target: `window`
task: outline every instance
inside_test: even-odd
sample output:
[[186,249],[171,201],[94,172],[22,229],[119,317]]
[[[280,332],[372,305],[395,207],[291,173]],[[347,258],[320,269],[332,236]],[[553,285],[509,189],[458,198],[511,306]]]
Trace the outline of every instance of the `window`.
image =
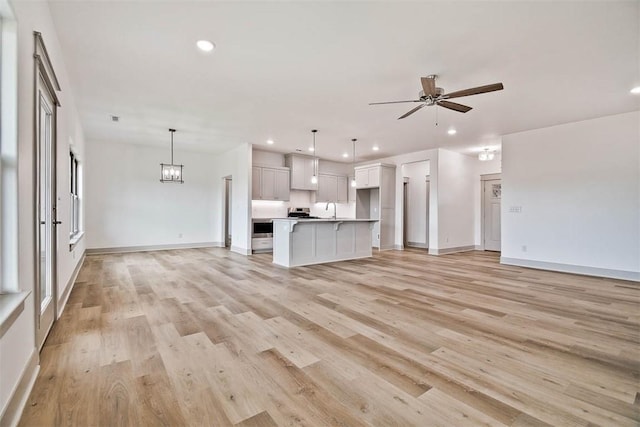
[[81,212],[80,203],[81,203],[80,192],[81,187],[80,182],[81,177],[80,170],[80,164],[75,154],[70,150],[70,212],[71,216],[70,221],[70,237],[72,242],[76,239],[80,237],[81,231],[81,221],[80,216]]

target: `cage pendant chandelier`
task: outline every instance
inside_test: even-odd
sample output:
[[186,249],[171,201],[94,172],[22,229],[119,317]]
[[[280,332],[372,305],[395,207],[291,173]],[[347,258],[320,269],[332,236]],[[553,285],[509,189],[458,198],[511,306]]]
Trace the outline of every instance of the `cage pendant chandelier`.
[[160,183],[178,183],[183,184],[183,164],[174,164],[173,148],[174,138],[175,129],[169,129],[171,137],[171,163],[169,164],[161,163],[161,172]]

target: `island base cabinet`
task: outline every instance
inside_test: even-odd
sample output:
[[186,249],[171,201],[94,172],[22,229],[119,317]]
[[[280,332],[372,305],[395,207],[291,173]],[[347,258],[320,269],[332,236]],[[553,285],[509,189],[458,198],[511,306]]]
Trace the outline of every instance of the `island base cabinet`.
[[290,267],[368,257],[372,257],[371,234],[371,229],[375,221],[368,221],[294,222],[285,220],[279,221],[274,219],[274,250],[273,262],[281,266]]

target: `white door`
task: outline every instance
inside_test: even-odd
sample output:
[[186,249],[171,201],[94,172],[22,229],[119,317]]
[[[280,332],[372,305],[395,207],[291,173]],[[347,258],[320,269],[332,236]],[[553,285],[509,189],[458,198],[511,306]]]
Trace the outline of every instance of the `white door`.
[[37,89],[37,118],[36,127],[37,143],[36,147],[37,171],[36,201],[37,205],[36,251],[38,258],[37,269],[37,288],[36,297],[38,313],[36,325],[36,345],[41,348],[54,321],[56,300],[56,273],[57,225],[61,223],[56,218],[56,188],[55,181],[56,171],[55,110],[53,99],[44,82],[40,79]]
[[484,239],[484,249],[491,251],[501,251],[501,245],[501,180],[488,180],[484,182],[484,208],[483,217]]

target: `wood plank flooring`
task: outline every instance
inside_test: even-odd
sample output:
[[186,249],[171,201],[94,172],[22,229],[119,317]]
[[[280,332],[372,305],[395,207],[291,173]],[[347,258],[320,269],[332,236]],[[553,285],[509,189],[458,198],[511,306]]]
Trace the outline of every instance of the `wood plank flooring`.
[[499,265],[498,254],[475,252],[434,257],[417,250],[376,253],[374,258],[291,269],[272,266],[270,253],[244,257],[219,248],[87,256],[62,317],[47,339],[41,355],[41,370],[21,420],[23,426],[67,425],[72,426],[471,426],[483,425],[532,426],[631,426],[640,424],[640,284],[565,274]]

